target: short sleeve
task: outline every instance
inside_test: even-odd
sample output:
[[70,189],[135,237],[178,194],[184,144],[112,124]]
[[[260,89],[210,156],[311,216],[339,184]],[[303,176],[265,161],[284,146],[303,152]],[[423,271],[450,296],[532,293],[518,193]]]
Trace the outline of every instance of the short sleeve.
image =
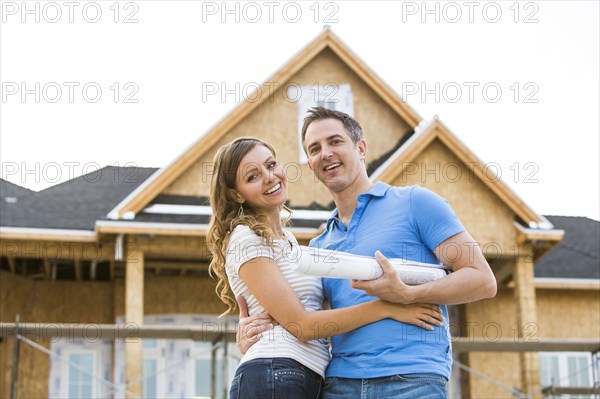
[[245,225],[238,225],[233,231],[230,236],[227,244],[226,261],[227,268],[229,273],[234,272],[238,275],[240,266],[247,262],[259,257],[266,257],[271,259],[275,259],[273,249],[265,243],[264,239],[256,234],[252,229]]
[[429,250],[433,252],[435,248],[447,239],[465,230],[465,229],[447,201],[438,195],[427,189],[418,186],[414,186],[410,198],[410,205],[413,222],[419,233],[422,242],[426,245]]

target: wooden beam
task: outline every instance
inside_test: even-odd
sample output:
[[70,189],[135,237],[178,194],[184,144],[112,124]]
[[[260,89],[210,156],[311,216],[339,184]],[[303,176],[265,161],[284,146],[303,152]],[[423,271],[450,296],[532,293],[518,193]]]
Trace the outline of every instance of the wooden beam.
[[572,282],[567,279],[551,279],[549,278],[542,281],[536,281],[539,279],[534,279],[534,284],[536,289],[553,289],[576,290],[589,290],[600,291],[600,280],[589,279],[589,282],[582,281],[579,279],[575,279],[579,281],[575,281]]
[[314,231],[306,232],[293,232],[294,235],[298,241],[305,241],[307,242],[316,237],[321,234],[324,230],[325,229],[315,229]]
[[57,261],[61,260],[68,261],[74,261],[78,259],[86,261],[97,260],[108,260],[114,257],[114,247],[112,247],[98,243],[72,242],[48,241],[1,240],[0,241],[0,256],[4,256],[8,258],[23,258],[46,259],[53,261]]
[[[160,226],[156,223],[148,223],[118,222],[107,224],[97,224],[97,230],[99,234],[133,234],[144,235],[186,237],[206,237],[208,231],[207,227],[201,225],[197,227],[193,226],[193,228],[183,226],[179,227],[175,224],[164,224],[164,226]],[[292,226],[291,230],[298,239],[304,238],[311,239],[322,233],[323,229],[312,229],[308,231],[301,231],[295,230]]]
[[[11,399],[17,399],[18,373],[19,369],[20,347],[20,339],[18,339],[16,333],[14,337],[13,352],[12,366],[11,385]],[[19,322],[20,316],[18,313],[16,316],[16,329],[18,330],[19,326]]]
[[97,242],[97,236],[93,231],[85,232],[90,234],[69,234],[69,230],[61,230],[65,233],[49,233],[49,229],[45,229],[25,228],[21,229],[17,228],[12,229],[10,228],[2,228],[0,231],[0,240],[16,240],[39,241],[57,241],[86,243],[93,242]]
[[16,259],[13,257],[7,257],[8,262],[10,271],[11,273],[15,274],[16,266]]
[[513,272],[513,265],[512,265],[508,263],[504,263],[500,265],[500,266],[492,268],[494,272],[497,282],[498,286],[504,283],[512,276]]
[[45,258],[43,259],[44,275],[44,276],[46,280],[49,280],[51,275],[51,265],[49,260]]
[[153,268],[158,269],[174,269],[178,270],[182,269],[195,270],[208,271],[208,262],[202,262],[204,261],[196,262],[185,262],[177,261],[157,260],[145,259],[145,267],[149,269]]
[[82,277],[83,273],[82,268],[82,263],[80,260],[76,260],[74,264],[76,280],[78,281],[82,281]]
[[115,272],[115,262],[112,258],[110,261],[109,271],[110,281],[112,281],[114,280]]
[[77,242],[83,243],[86,242],[94,242],[98,241],[98,237],[92,232],[88,235],[71,235],[66,232],[63,234],[52,234],[41,232],[36,232],[34,228],[27,232],[28,229],[23,229],[23,231],[7,231],[4,229],[0,231],[0,240],[16,240],[39,241],[54,241]]
[[531,229],[523,226],[515,220],[514,225],[516,227],[517,233],[516,241],[520,244],[534,246],[536,251],[533,254],[535,261],[539,261],[542,258],[560,243],[564,237],[564,230],[557,229],[547,230]]
[[600,387],[569,387],[553,386],[549,386],[542,389],[542,393],[546,396],[574,395],[589,395],[600,394]]
[[156,236],[143,235],[135,237],[136,241],[135,246],[144,253],[146,258],[177,259],[195,261],[210,259],[211,255],[204,237],[176,237]]
[[534,352],[575,352],[579,351],[595,353],[600,351],[600,339],[594,338],[584,338],[578,339],[566,338],[522,339],[518,340],[512,339],[501,339],[495,340],[467,337],[452,337],[452,347],[454,352],[517,352],[521,353]]
[[[526,325],[537,324],[536,295],[534,283],[534,265],[531,258],[530,249],[519,246],[519,253],[514,268],[513,278],[515,285],[513,292],[517,303],[518,331],[518,337],[522,339],[527,329]],[[541,398],[540,391],[540,381],[539,358],[537,353],[531,352],[519,353],[519,359],[521,371],[521,391],[526,392],[537,392],[534,397]]]
[[205,341],[212,342],[220,339],[225,335],[231,342],[235,342],[236,333],[235,323],[231,321],[221,320],[222,321],[205,322],[200,325],[152,325],[112,324],[66,323],[19,323],[18,330],[15,323],[0,323],[0,338],[14,336],[17,331],[22,335],[27,337],[48,339],[65,337],[76,338],[87,338],[112,340],[153,338],[158,339],[191,339],[197,341]]
[[193,228],[184,228],[184,226],[178,228],[176,224],[165,224],[165,226],[157,226],[157,223],[148,223],[145,226],[144,223],[124,222],[114,223],[107,225],[98,225],[97,228],[98,232],[102,234],[140,234],[174,236],[191,236],[206,237],[208,230],[201,227]]
[[400,176],[409,165],[409,162],[418,156],[421,152],[425,150],[435,137],[435,125],[430,123],[427,128],[418,135],[412,138],[412,144],[408,147],[401,147],[400,151],[402,151],[398,158],[392,162],[392,164],[381,172],[376,178],[376,180],[391,183],[396,177]]
[[525,243],[527,241],[542,241],[558,243],[563,239],[565,234],[564,230],[557,229],[547,230],[539,230],[523,227],[520,223],[514,222],[514,226],[516,227],[517,231],[517,242],[521,243]]
[[[90,324],[66,323],[19,323],[19,333],[24,336],[48,339],[59,337],[83,338],[108,339],[139,338],[178,339],[189,339],[205,341],[213,341],[225,333],[230,340],[235,341],[235,324],[224,321],[206,322],[201,325],[159,326],[155,325],[95,324],[90,330]],[[488,339],[468,337],[452,337],[452,347],[454,352],[513,352],[517,353],[526,352],[588,352],[595,353],[600,352],[600,340],[596,338],[548,338],[533,340],[500,339],[492,341]],[[4,338],[13,336],[17,330],[15,323],[0,323],[0,337]]]
[[[143,325],[144,305],[144,254],[138,247],[130,242],[127,246],[125,278],[125,322],[138,327]],[[133,382],[142,380],[143,348],[141,339],[134,339],[125,341],[125,383],[128,385]],[[131,385],[130,392],[136,395],[142,396],[142,384]]]
[[94,281],[96,280],[97,268],[97,260],[96,262],[95,260],[90,263],[90,280]]

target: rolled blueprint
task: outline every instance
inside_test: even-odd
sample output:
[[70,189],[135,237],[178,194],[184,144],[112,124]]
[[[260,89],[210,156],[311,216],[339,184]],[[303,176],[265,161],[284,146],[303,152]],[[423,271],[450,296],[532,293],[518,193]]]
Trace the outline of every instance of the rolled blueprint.
[[[373,280],[382,276],[384,272],[374,257],[356,255],[344,252],[301,246],[297,270],[304,274],[322,277],[346,279],[367,280]],[[408,285],[419,285],[442,278],[450,271],[442,265],[418,262],[397,258],[388,258],[390,262],[404,283]]]

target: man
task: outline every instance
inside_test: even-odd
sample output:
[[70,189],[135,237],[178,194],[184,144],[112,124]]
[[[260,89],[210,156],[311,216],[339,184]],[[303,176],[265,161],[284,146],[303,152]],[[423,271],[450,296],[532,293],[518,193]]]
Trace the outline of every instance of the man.
[[[318,107],[310,110],[302,128],[302,138],[310,169],[329,190],[337,209],[327,222],[326,230],[309,244],[314,247],[333,249],[363,255],[375,256],[385,272],[381,278],[371,281],[353,281],[323,278],[323,286],[326,298],[333,309],[368,301],[377,297],[396,303],[424,302],[441,305],[444,315],[448,319],[445,305],[465,303],[495,296],[497,287],[493,273],[475,241],[464,228],[446,201],[430,191],[419,187],[392,187],[384,183],[371,184],[367,174],[365,162],[367,147],[360,125],[350,116],[341,112]],[[447,398],[447,383],[451,370],[452,355],[448,324],[428,332],[406,324],[387,319],[332,338],[332,358],[327,371],[323,398],[418,397]],[[408,286],[402,282],[382,253],[390,257],[429,263],[442,263],[454,271],[443,279],[417,286]],[[266,315],[257,315],[240,322],[245,332],[254,327],[256,332],[263,331],[270,320]]]

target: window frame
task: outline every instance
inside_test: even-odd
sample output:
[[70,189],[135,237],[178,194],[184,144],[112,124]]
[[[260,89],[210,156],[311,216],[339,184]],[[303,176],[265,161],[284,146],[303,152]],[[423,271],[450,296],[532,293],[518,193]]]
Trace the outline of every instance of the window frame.
[[70,398],[71,374],[71,366],[72,362],[71,357],[73,355],[92,355],[91,386],[92,390],[91,394],[91,398],[97,398],[99,395],[99,386],[100,382],[93,376],[98,375],[98,370],[101,370],[100,357],[95,349],[67,348],[63,353],[62,357],[69,362],[62,362],[61,369],[61,376],[65,376],[64,382],[60,387],[60,393],[61,397]]
[[[165,373],[161,372],[166,366],[165,354],[166,340],[164,339],[153,339],[145,338],[142,343],[142,362],[148,360],[152,360],[156,361],[156,393],[157,397],[163,396],[165,392],[165,387],[166,383],[165,378]],[[142,363],[142,398],[147,398],[143,388],[144,381],[146,380],[146,375],[144,375],[144,369]],[[154,347],[144,346],[144,342],[149,342],[152,341],[156,341],[156,346]]]
[[[581,385],[571,385],[569,377],[581,374],[579,373],[586,369],[576,370],[571,370],[569,364],[569,359],[574,357],[578,359],[584,359],[589,366],[587,369],[587,378],[589,382],[589,387],[593,387],[594,383],[594,361],[598,362],[598,358],[594,359],[591,352],[539,352],[540,376],[540,383],[542,387],[553,385],[562,387],[577,386],[583,386]],[[552,381],[544,381],[543,368],[543,362],[554,358],[557,362],[558,379],[556,382]],[[560,398],[590,398],[593,396],[587,395],[561,395]]]
[[302,133],[303,122],[309,109],[319,105],[319,103],[337,104],[335,109],[346,113],[354,117],[354,97],[352,91],[351,85],[346,83],[342,84],[334,82],[328,82],[322,85],[315,82],[314,84],[305,86],[293,85],[288,86],[287,93],[288,98],[297,102],[297,123],[299,158],[300,164],[307,164],[308,160],[303,148]]

